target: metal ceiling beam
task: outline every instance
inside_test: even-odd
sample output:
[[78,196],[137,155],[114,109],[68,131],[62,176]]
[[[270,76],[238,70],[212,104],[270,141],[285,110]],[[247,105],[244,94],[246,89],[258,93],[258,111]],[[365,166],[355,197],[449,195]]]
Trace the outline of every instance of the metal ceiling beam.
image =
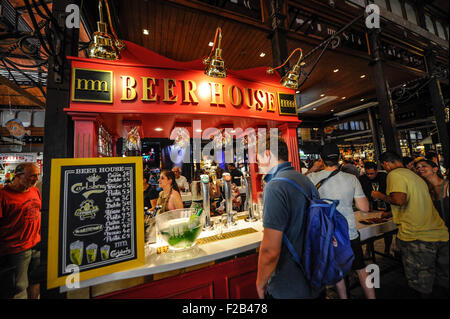
[[0,76],[0,84],[2,84],[8,87],[25,98],[29,101],[31,102],[35,105],[41,107],[39,108],[45,109],[45,103],[40,100],[36,97],[25,90],[18,86],[13,82],[1,75]]
[[[14,8],[19,11],[22,10],[26,10],[26,6],[22,6]],[[46,4],[50,4],[54,1],[52,0],[44,0],[43,2]],[[37,2],[36,5],[39,7],[43,6],[40,4],[42,3]]]

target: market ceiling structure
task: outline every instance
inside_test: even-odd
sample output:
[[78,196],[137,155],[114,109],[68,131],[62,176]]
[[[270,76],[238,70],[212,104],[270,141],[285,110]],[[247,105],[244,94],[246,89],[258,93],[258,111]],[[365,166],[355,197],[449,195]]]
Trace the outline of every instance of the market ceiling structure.
[[[265,66],[273,66],[272,47],[272,26],[270,1],[162,0],[131,0],[127,1],[109,0],[115,30],[120,38],[133,42],[166,57],[179,61],[192,61],[208,55],[211,49],[209,43],[213,41],[216,28],[220,26],[223,32],[222,47],[224,60],[227,68],[237,70]],[[2,5],[0,24],[0,106],[45,107],[45,88],[49,51],[55,44],[49,42],[46,36],[51,19],[47,19],[52,7],[52,0],[0,0]],[[371,59],[367,51],[363,20],[359,20],[340,36],[340,43],[334,43],[324,53],[306,82],[298,90],[301,107],[326,97],[336,97],[323,104],[308,109],[300,114],[300,118],[316,119],[322,121],[331,118],[336,114],[375,99],[375,87],[370,63]],[[306,55],[330,36],[331,32],[337,31],[362,12],[361,8],[349,5],[347,1],[337,1],[334,8],[329,6],[327,1],[314,0],[302,1],[286,1],[287,13],[286,21],[288,53],[300,46]],[[383,20],[383,36],[386,52],[400,52],[398,57],[386,58],[385,70],[388,82],[391,88],[426,77],[426,68],[423,56],[429,40],[421,34]],[[80,33],[80,56],[85,55],[83,51],[95,30],[98,17],[97,1],[83,1],[81,10],[83,15]],[[429,33],[436,44],[438,61],[448,67],[448,41],[444,41]],[[448,0],[436,0],[428,2],[439,10],[448,13]],[[47,44],[47,48],[40,45],[38,33]],[[311,67],[316,56],[311,54]]]
[[[249,10],[240,15],[231,15],[218,10],[217,7],[198,2],[218,3],[218,1],[178,1],[132,1],[120,7],[119,22],[122,37],[175,60],[186,61],[194,60],[208,55],[210,49],[207,44],[212,41],[216,27],[221,26],[223,33],[222,45],[224,61],[229,69],[243,69],[261,66],[272,66],[271,27],[270,8],[263,7],[259,24],[254,18],[249,17],[253,12]],[[336,49],[327,49],[307,82],[299,90],[302,105],[306,105],[324,96],[335,96],[336,99],[320,106],[302,113],[302,117],[312,117],[327,118],[334,114],[375,98],[375,87],[367,47],[362,51],[353,50],[340,44]],[[306,54],[326,38],[314,32],[318,25],[313,22],[333,21],[336,31],[362,12],[360,8],[345,7],[346,11],[330,8],[325,1],[290,1],[286,21],[288,28],[288,52],[300,46]],[[424,64],[416,68],[392,61],[386,61],[386,72],[388,83],[393,87],[425,76]],[[398,34],[403,34],[401,50],[407,50],[419,57],[423,55],[423,50],[414,45],[405,42],[412,39],[419,43],[425,41],[412,33],[402,32],[394,26],[389,26],[387,36],[392,43],[399,42]],[[364,48],[365,42],[362,21],[355,24],[353,35],[361,35],[358,41],[362,42],[359,48]],[[440,7],[446,1],[436,1],[436,5]],[[306,18],[310,18],[313,30],[307,28],[311,26]],[[300,17],[304,21],[302,25],[298,22]],[[322,29],[326,28],[327,23],[322,23]]]
[[[0,106],[6,107],[33,108],[45,109],[46,100],[46,88],[48,65],[48,59],[53,50],[57,50],[57,43],[49,41],[49,28],[51,23],[52,1],[46,0],[0,0]],[[80,42],[88,42],[89,38],[82,24],[80,31]]]

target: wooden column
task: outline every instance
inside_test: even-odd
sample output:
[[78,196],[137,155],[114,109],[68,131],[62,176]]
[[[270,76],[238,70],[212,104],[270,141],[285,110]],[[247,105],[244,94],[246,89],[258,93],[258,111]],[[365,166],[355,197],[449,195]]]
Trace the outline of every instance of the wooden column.
[[74,122],[74,158],[98,157],[98,127],[97,123],[98,113],[74,113],[68,112]]
[[[272,50],[273,62],[274,68],[282,64],[288,56],[288,48],[287,44],[285,24],[286,14],[284,14],[285,2],[284,0],[271,0],[271,11],[272,31],[271,38]],[[289,63],[282,68],[278,69],[281,76],[282,76],[288,71],[289,67]]]
[[375,86],[378,103],[378,113],[380,117],[384,137],[387,150],[397,152],[401,157],[401,152],[393,107],[392,99],[385,73],[380,42],[380,29],[372,29],[368,31],[368,45],[372,59],[371,65],[372,65]]
[[300,158],[299,153],[297,133],[297,129],[298,125],[297,123],[285,123],[278,127],[281,131],[281,135],[287,144],[289,151],[289,160],[294,168],[299,172],[301,172]]

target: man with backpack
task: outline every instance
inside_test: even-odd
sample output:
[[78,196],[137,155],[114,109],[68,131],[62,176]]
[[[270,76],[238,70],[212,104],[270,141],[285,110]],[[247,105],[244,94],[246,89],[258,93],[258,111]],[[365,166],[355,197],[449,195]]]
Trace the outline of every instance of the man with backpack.
[[[277,136],[271,138],[267,136],[265,143],[265,149],[258,151],[258,164],[260,171],[266,175],[264,179],[265,185],[263,196],[263,205],[264,209],[263,220],[264,233],[259,252],[258,269],[256,285],[259,298],[292,299],[310,299],[319,297],[320,288],[312,288],[306,278],[304,273],[293,258],[287,246],[283,244],[283,235],[287,236],[291,242],[295,244],[296,253],[302,256],[302,250],[305,231],[305,225],[308,203],[308,199],[298,192],[296,188],[284,181],[275,179],[282,177],[287,178],[302,187],[308,197],[316,197],[317,193],[313,185],[306,177],[295,170],[288,161],[289,151],[285,141]],[[277,144],[272,152],[271,145]]]
[[[340,152],[338,146],[333,143],[329,143],[322,146],[320,154],[325,166],[324,170],[314,173],[309,174],[308,177],[318,190],[320,197],[332,200],[338,200],[339,202],[337,209],[346,219],[348,224],[348,230],[352,248],[355,258],[352,265],[352,270],[356,271],[367,299],[375,299],[375,290],[366,286],[366,281],[368,274],[365,269],[365,264],[361,245],[358,232],[356,228],[356,222],[353,209],[353,199],[355,202],[355,206],[362,211],[369,211],[369,203],[358,180],[355,175],[339,171],[339,163]],[[341,299],[346,299],[347,295],[346,286],[343,278],[336,285],[338,294]]]

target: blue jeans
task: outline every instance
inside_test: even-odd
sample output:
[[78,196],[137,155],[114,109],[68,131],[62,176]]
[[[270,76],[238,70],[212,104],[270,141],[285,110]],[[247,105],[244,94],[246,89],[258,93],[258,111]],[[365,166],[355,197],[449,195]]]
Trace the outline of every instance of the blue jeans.
[[27,298],[27,293],[26,291],[29,285],[35,284],[42,281],[40,262],[40,251],[34,247],[25,251],[15,254],[0,256],[0,298]]

